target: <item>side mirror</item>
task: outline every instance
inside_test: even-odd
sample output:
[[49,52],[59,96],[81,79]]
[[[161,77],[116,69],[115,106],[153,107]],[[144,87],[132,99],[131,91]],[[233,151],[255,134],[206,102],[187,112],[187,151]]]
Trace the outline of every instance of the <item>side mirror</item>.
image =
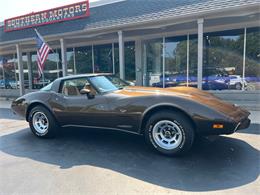
[[80,94],[85,95],[87,95],[88,99],[93,99],[95,97],[94,93],[93,95],[89,89],[84,89],[86,88],[80,90]]

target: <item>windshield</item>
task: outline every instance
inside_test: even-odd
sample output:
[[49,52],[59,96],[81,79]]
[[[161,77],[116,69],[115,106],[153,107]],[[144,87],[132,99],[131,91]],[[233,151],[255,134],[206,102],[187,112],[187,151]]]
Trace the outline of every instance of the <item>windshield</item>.
[[90,77],[89,80],[91,83],[98,91],[102,93],[118,90],[124,88],[124,87],[130,85],[125,81],[121,80],[121,79],[114,76],[110,76],[111,75],[107,76],[98,76]]
[[110,80],[117,88],[123,88],[130,85],[128,82],[121,79],[115,76],[110,75],[105,77]]

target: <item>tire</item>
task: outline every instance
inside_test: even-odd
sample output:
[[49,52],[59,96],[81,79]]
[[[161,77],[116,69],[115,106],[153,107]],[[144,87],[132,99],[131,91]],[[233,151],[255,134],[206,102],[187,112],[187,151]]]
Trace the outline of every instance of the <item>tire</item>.
[[[144,135],[145,135],[145,139],[149,146],[161,153],[165,155],[174,156],[182,155],[189,151],[193,144],[195,133],[193,126],[190,121],[185,115],[180,112],[172,111],[160,111],[151,116],[146,123]],[[168,145],[165,143],[168,142]],[[168,127],[165,126],[168,125]]]
[[236,91],[237,90],[241,90],[242,88],[242,84],[240,83],[236,83],[235,86]]
[[30,111],[28,120],[29,122],[30,127],[33,134],[40,138],[48,138],[55,137],[57,133],[58,129],[58,126],[56,121],[52,114],[49,110],[42,106],[36,106]]

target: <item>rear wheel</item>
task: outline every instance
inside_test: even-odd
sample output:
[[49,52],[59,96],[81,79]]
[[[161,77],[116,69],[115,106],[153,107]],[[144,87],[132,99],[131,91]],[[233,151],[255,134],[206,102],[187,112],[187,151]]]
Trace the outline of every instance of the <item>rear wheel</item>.
[[161,153],[168,155],[181,155],[187,152],[191,147],[193,143],[194,139],[194,129],[189,119],[185,115],[180,112],[166,111],[161,111],[151,116],[146,125],[145,132],[145,138],[149,145],[156,150]]
[[242,88],[242,84],[240,83],[236,83],[235,86],[236,91],[237,90],[241,90]]
[[32,133],[38,137],[45,138],[53,137],[55,136],[57,132],[58,126],[52,114],[51,114],[49,110],[42,106],[36,106],[30,111],[29,116],[29,123]]

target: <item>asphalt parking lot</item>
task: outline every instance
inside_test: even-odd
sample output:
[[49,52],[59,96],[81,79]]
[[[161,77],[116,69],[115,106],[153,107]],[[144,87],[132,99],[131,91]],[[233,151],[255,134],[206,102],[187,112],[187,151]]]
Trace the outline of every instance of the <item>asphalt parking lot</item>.
[[193,149],[187,156],[179,158],[171,158],[160,155],[147,148],[142,137],[138,136],[104,130],[64,129],[58,138],[45,140],[37,138],[31,134],[27,123],[13,115],[8,108],[0,108],[0,194],[7,194],[132,194],[198,194],[202,193],[221,194],[260,194],[260,181],[259,177],[260,167],[260,134],[258,112],[253,114],[253,123],[248,129],[229,136],[219,136],[209,139],[202,139],[196,142]]

